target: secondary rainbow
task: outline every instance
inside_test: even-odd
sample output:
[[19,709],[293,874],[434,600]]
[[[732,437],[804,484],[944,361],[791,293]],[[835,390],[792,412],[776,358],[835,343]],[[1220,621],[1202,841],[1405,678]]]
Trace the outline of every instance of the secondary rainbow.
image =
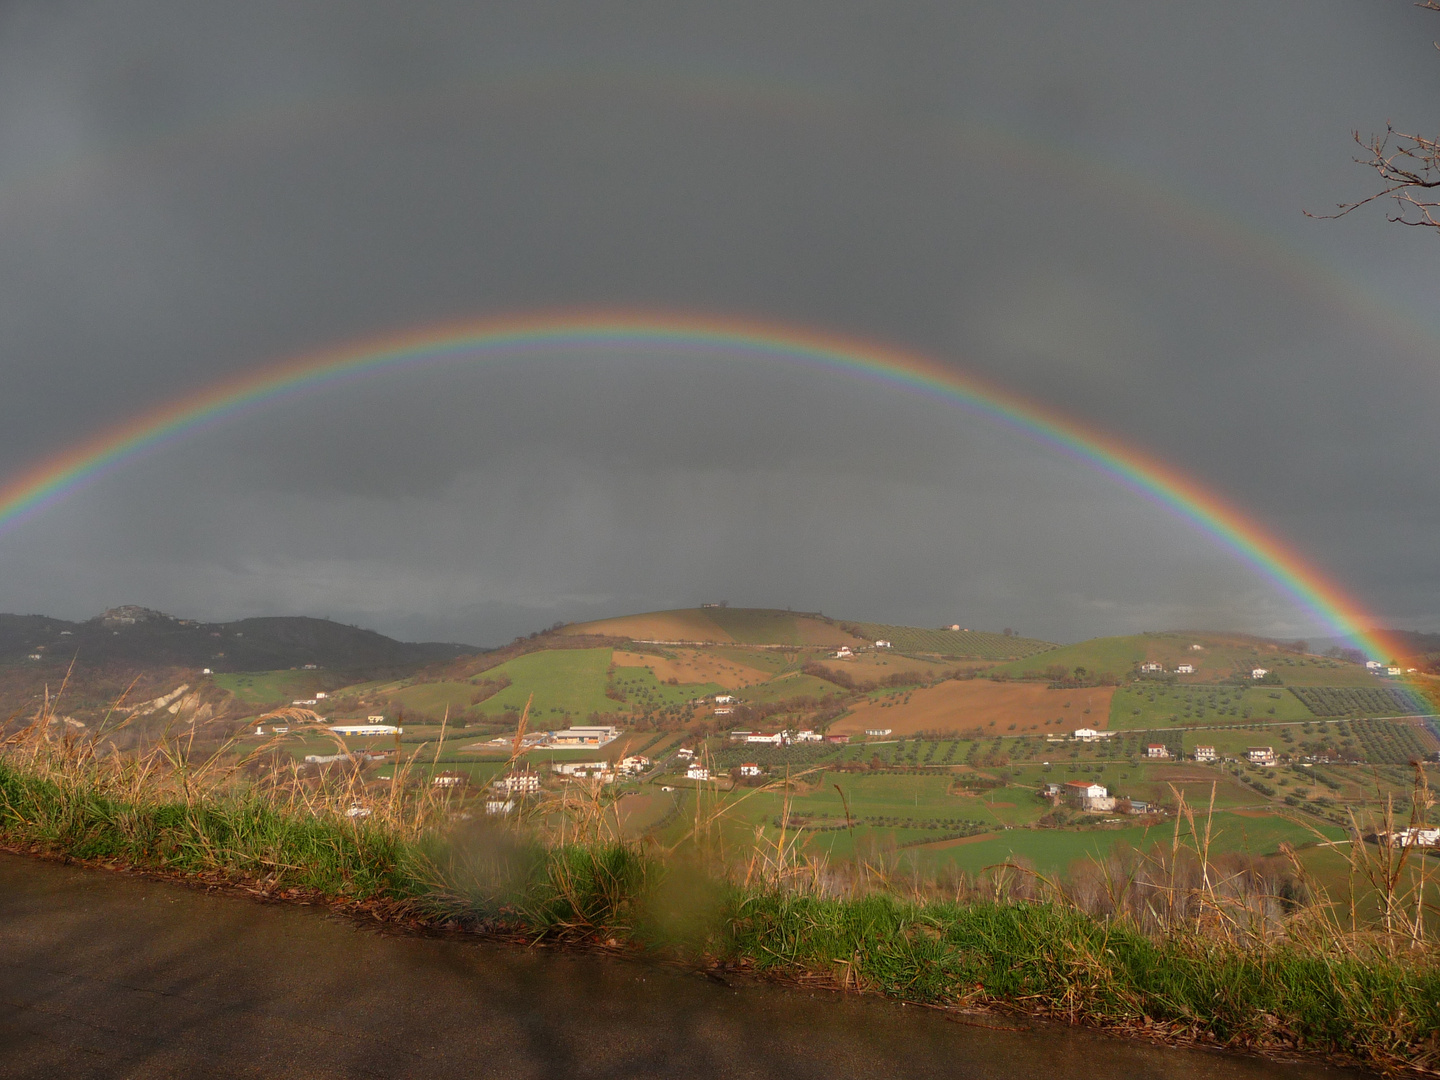
[[601,311],[542,313],[431,327],[306,355],[223,380],[145,412],[34,465],[0,486],[0,535],[82,487],[142,455],[277,400],[380,372],[448,361],[470,361],[561,349],[704,349],[801,366],[868,381],[935,398],[988,417],[1095,468],[1196,527],[1274,583],[1327,625],[1382,658],[1400,651],[1369,628],[1370,620],[1361,606],[1293,549],[1201,484],[1153,456],[1014,393],[910,351],[851,337],[759,321],[683,315]]

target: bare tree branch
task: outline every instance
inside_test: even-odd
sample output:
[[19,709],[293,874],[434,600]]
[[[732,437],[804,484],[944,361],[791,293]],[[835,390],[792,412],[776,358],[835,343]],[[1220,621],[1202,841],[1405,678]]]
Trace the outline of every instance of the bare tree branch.
[[[1358,201],[1338,205],[1334,213],[1318,215],[1303,211],[1309,218],[1336,219],[1380,199],[1390,198],[1397,209],[1387,215],[1388,221],[1408,226],[1440,229],[1440,139],[1396,131],[1388,122],[1385,134],[1363,139],[1358,131],[1352,133],[1355,142],[1366,151],[1366,156],[1354,158],[1355,162],[1373,169],[1380,178],[1380,190]],[[1440,12],[1440,0],[1423,0],[1414,6],[1433,12]]]

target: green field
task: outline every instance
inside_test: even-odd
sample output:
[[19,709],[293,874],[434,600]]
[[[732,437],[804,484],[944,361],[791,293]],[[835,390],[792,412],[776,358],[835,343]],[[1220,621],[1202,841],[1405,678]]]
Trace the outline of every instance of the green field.
[[215,685],[233,694],[242,703],[256,706],[287,704],[293,700],[313,697],[316,691],[327,689],[327,679],[322,672],[288,669],[276,671],[224,674],[217,674],[210,677]]
[[897,652],[928,654],[959,659],[1003,660],[1047,652],[1056,648],[1053,643],[1005,634],[966,630],[931,629],[876,623],[845,623],[859,628],[868,640],[889,640]]
[[1187,726],[1213,723],[1274,722],[1310,719],[1313,715],[1295,695],[1282,687],[1217,685],[1168,685],[1157,682],[1143,682],[1118,688],[1112,701],[1108,726],[1113,730],[1153,728],[1169,725]]
[[485,673],[491,680],[502,675],[511,680],[511,684],[479,705],[482,712],[491,716],[510,711],[522,711],[532,693],[531,728],[538,729],[582,721],[593,712],[612,712],[621,709],[620,703],[606,696],[607,672],[612,653],[608,648],[549,650],[522,655]]

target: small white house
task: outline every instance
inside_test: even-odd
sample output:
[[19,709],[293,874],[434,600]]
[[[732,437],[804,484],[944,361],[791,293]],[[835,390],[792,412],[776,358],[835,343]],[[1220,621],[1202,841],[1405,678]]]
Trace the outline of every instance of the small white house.
[[960,631],[961,629],[960,624],[950,624],[948,628],[951,631]]
[[1195,673],[1195,666],[1192,664],[1186,663],[1178,665],[1175,670],[1177,675],[1178,674],[1190,675]]
[[739,772],[742,777],[759,777],[762,773],[761,767],[755,763],[742,763],[739,767]]
[[841,646],[838,650],[831,654],[831,658],[838,659],[846,659],[853,658],[853,651],[847,646]]
[[891,641],[884,639],[878,639],[874,644],[876,649],[888,649],[892,647]]
[[714,710],[714,716],[728,716],[734,714],[734,708],[731,706],[717,706]]
[[456,788],[468,785],[469,777],[464,773],[452,771],[445,771],[436,774],[432,780],[432,785],[441,788]]
[[1165,669],[1162,663],[1152,661],[1145,663],[1140,666],[1140,670],[1145,673],[1163,673]]
[[695,755],[695,751],[692,749],[682,747],[676,751],[677,756],[683,759],[693,759]]
[[868,736],[888,736],[893,730],[889,728],[878,728],[876,729],[867,729],[865,733]]
[[1365,666],[1369,671],[1376,672],[1383,669],[1385,665],[1377,661],[1369,660],[1371,661],[1366,661]]
[[1269,670],[1262,667],[1257,667],[1252,670],[1251,675],[1252,679],[1262,679],[1269,674]]
[[699,764],[692,764],[687,770],[686,775],[687,779],[699,781],[709,781],[711,778],[709,768]]
[[1389,833],[1378,833],[1377,840],[1381,843],[1393,847],[1433,847],[1440,846],[1440,828],[1428,827],[1408,827]]
[[622,759],[620,766],[622,772],[631,773],[642,772],[651,767],[652,761],[647,757],[640,755],[629,755]]
[[1198,762],[1213,762],[1217,759],[1216,748],[1212,745],[1197,745],[1194,749],[1194,760]]
[[1146,750],[1146,756],[1150,759],[1168,759],[1171,755],[1168,746],[1164,744],[1148,744]]
[[793,742],[818,742],[823,741],[823,736],[813,730],[805,729],[793,733],[792,738]]
[[212,675],[213,673],[211,668],[206,667],[202,669],[202,675]]
[[1100,800],[1108,799],[1108,789],[1100,784],[1082,780],[1073,780],[1065,783],[1064,790],[1070,800],[1083,808],[1090,809],[1106,809],[1093,804]]
[[485,804],[485,812],[490,815],[500,815],[507,814],[513,811],[515,804],[513,800],[499,799],[492,798],[487,800]]
[[328,698],[328,694],[322,691],[320,692],[316,692],[315,697],[317,699],[324,699]]
[[734,696],[729,694],[716,694],[713,699],[717,705],[726,705],[733,704],[735,700]]
[[1252,763],[1264,766],[1273,766],[1277,761],[1272,747],[1268,746],[1262,747],[1249,747],[1246,752],[1247,760]]
[[1394,677],[1403,674],[1402,668],[1398,666],[1390,666],[1387,670],[1388,675]]
[[385,719],[384,715],[372,715],[367,717],[368,722],[372,724],[377,724],[384,723]]

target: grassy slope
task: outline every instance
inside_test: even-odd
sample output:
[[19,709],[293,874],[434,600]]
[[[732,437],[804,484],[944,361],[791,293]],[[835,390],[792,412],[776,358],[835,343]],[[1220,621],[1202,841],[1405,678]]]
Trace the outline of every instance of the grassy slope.
[[314,697],[314,691],[325,689],[327,684],[324,676],[317,671],[281,670],[277,671],[228,674],[223,673],[212,676],[214,684],[234,694],[237,700],[246,705],[264,705],[287,704],[293,699]]
[[1168,686],[1158,683],[1141,683],[1117,689],[1111,704],[1109,727],[1116,730],[1145,729],[1175,725],[1226,724],[1256,722],[1300,721],[1312,718],[1312,714],[1296,696],[1282,687],[1252,687],[1184,685]]
[[503,674],[512,684],[483,702],[481,708],[488,716],[511,710],[523,710],[530,695],[535,695],[531,710],[532,726],[541,728],[567,720],[580,723],[592,712],[608,712],[618,708],[618,703],[604,696],[611,650],[603,647],[579,650],[549,650],[520,656],[486,673],[491,679]]
[[891,641],[893,648],[901,652],[938,655],[946,657],[997,660],[1028,656],[1056,649],[1053,643],[1039,640],[979,631],[920,628],[878,623],[857,623],[869,641],[883,639]]

